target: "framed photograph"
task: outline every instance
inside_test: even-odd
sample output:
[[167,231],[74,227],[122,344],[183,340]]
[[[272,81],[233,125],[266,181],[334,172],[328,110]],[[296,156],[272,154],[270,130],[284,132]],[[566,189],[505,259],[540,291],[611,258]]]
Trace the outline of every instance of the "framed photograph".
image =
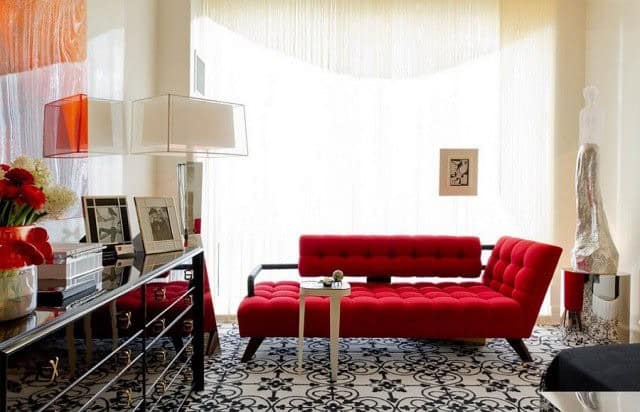
[[111,245],[127,243],[131,243],[131,237],[126,196],[82,196],[82,202],[87,242],[92,243],[100,243],[106,245]]
[[151,254],[182,250],[183,248],[183,237],[181,233],[177,212],[173,198],[149,197],[135,197],[136,208],[144,250],[146,254]]
[[133,257],[128,259],[120,259],[109,265],[104,266],[102,274],[102,280],[103,288],[107,290],[111,290],[116,288],[129,282],[132,267],[134,262]]
[[439,192],[440,196],[477,196],[478,172],[478,149],[440,149],[440,177]]
[[[167,264],[180,256],[182,252],[170,252],[166,253],[151,255],[146,255],[143,260],[139,266],[140,273],[143,275],[148,273],[153,270],[159,267]],[[165,276],[161,276],[153,281],[155,282],[157,281],[161,282],[167,277]],[[178,271],[182,273],[184,271]]]

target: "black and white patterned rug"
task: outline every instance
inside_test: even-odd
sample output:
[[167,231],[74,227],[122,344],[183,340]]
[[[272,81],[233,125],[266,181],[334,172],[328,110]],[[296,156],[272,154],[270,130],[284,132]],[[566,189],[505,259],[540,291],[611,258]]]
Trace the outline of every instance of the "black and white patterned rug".
[[209,358],[206,367],[206,389],[192,396],[186,407],[190,411],[462,411],[537,411],[541,408],[538,390],[541,376],[556,353],[563,349],[595,343],[583,335],[574,333],[566,336],[562,328],[551,326],[538,326],[526,343],[534,359],[532,363],[523,363],[504,339],[492,339],[482,346],[447,341],[404,339],[340,339],[339,367],[338,381],[334,384],[329,382],[328,339],[305,339],[303,371],[297,369],[297,340],[293,338],[272,338],[264,341],[252,361],[242,364],[240,360],[248,339],[239,338],[236,325],[225,324],[220,328],[222,353]]

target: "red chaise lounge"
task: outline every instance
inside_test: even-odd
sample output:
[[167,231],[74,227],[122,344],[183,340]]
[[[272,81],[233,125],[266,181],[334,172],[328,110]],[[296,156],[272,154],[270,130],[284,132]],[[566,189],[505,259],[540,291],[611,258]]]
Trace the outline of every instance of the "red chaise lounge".
[[[242,359],[243,363],[251,358],[265,337],[296,337],[298,329],[299,283],[290,281],[255,283],[255,279],[262,270],[297,268],[302,277],[328,276],[338,268],[348,276],[367,277],[367,283],[351,282],[352,294],[341,299],[340,337],[465,338],[506,338],[523,361],[530,361],[531,357],[522,339],[530,336],[562,250],[556,246],[504,236],[493,246],[482,246],[477,237],[428,236],[327,236],[305,235],[300,238],[299,264],[266,264],[258,266],[248,277],[248,295],[238,307],[239,336],[251,338]],[[329,337],[329,305],[326,297],[307,297],[306,302],[305,337]],[[420,282],[391,282],[391,277],[476,278],[462,281]],[[483,248],[493,250],[485,269],[480,259]]]

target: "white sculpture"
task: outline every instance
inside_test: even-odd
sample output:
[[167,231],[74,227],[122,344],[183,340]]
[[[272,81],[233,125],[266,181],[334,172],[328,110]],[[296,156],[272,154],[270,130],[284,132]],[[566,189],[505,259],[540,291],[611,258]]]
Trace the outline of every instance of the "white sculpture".
[[594,274],[613,274],[617,272],[618,264],[618,253],[609,231],[607,219],[603,204],[598,180],[599,172],[598,152],[601,141],[602,143],[604,114],[596,104],[598,89],[592,86],[584,88],[583,94],[586,104],[580,113],[579,135],[580,145],[577,159],[576,176],[577,217],[576,239],[572,255],[572,267],[577,270]]

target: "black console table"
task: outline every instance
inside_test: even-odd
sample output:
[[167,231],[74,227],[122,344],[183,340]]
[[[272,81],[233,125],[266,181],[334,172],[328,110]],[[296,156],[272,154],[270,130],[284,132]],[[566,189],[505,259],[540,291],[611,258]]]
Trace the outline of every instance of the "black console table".
[[[184,251],[157,255],[139,255],[130,260],[106,267],[98,293],[65,308],[38,307],[35,312],[25,318],[0,324],[0,410],[44,410],[48,411],[97,410],[179,410],[192,391],[202,390],[204,386],[203,279],[203,249],[193,248]],[[184,284],[184,292],[167,299],[162,285],[171,285]],[[150,295],[156,304],[150,306]]]

